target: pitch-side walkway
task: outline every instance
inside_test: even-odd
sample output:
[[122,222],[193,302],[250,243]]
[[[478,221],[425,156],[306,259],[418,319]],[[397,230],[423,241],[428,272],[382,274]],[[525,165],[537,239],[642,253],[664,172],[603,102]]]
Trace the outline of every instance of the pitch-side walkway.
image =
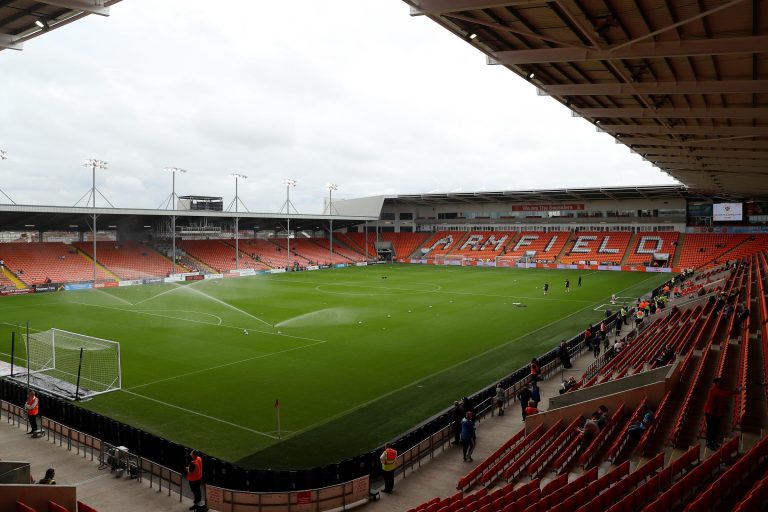
[[47,468],[55,468],[57,485],[77,485],[77,498],[100,512],[144,511],[149,512],[176,512],[186,510],[192,503],[185,498],[182,504],[178,502],[178,494],[173,494],[169,497],[166,489],[161,493],[149,488],[147,483],[139,483],[134,479],[117,477],[107,469],[99,470],[97,461],[91,460],[50,442],[46,438],[34,439],[25,434],[25,427],[19,428],[2,420],[0,424],[0,458],[6,461],[27,461],[31,463],[32,476],[37,480],[43,477]]

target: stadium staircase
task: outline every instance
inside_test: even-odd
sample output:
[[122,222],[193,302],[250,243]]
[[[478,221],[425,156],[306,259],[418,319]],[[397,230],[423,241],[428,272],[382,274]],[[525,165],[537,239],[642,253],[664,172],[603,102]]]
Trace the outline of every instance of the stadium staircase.
[[633,254],[637,245],[638,237],[638,232],[633,232],[630,238],[628,245],[628,249],[624,255],[620,263],[622,265],[626,265]]
[[[110,280],[120,281],[120,277],[109,269],[99,261],[96,261],[97,272],[102,272],[108,276]],[[87,242],[79,242],[71,245],[76,248],[79,255],[86,259],[91,267],[94,263],[94,261],[91,254],[85,251],[80,247],[76,244],[87,244]]]
[[[170,259],[155,251],[152,247],[131,241],[117,243],[119,242],[97,242],[97,257],[99,264],[119,280],[131,280],[168,275],[173,268],[173,273],[183,272],[185,269],[177,265],[173,265]],[[92,256],[92,244],[88,242],[77,242],[73,245],[90,259]]]
[[0,287],[14,287],[17,289],[22,289],[27,286],[13,273],[7,267],[3,266],[0,272]]
[[[352,232],[350,233],[335,233],[333,238],[339,240],[355,251],[366,257],[366,252],[365,233]],[[376,258],[377,254],[375,243],[375,237],[369,234],[368,238],[367,255],[368,258]]]
[[683,247],[686,235],[685,233],[679,233],[675,247],[675,252],[674,250],[672,261],[670,266],[674,267],[678,267],[681,255],[682,255]]

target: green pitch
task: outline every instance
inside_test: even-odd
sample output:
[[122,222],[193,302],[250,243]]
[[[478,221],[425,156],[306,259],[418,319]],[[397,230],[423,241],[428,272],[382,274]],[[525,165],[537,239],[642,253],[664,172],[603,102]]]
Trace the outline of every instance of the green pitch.
[[[100,396],[81,406],[224,459],[252,467],[299,468],[335,462],[370,450],[453,404],[453,400],[482,389],[604,316],[604,311],[595,308],[607,303],[611,294],[635,298],[665,280],[662,274],[473,268],[395,265],[259,276],[242,278],[11,297],[0,300],[0,352],[9,354],[11,324],[28,322],[35,331],[53,327],[117,341],[121,343],[123,390]],[[280,400],[280,429],[278,433],[275,400]],[[571,280],[571,293],[565,294],[564,279]],[[544,282],[550,284],[549,295],[542,295]],[[583,277],[583,287],[576,286],[579,274]]]

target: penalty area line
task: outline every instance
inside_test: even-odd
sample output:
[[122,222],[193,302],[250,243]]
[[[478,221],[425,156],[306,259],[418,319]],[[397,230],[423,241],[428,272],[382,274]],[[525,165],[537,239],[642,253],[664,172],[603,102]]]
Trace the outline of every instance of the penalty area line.
[[173,404],[156,399],[130,391],[126,389],[122,389],[121,391],[137,397],[145,399],[167,407],[173,408],[187,413],[221,423],[233,427],[259,435],[260,435],[277,440],[279,437],[231,422],[218,418],[195,411]]

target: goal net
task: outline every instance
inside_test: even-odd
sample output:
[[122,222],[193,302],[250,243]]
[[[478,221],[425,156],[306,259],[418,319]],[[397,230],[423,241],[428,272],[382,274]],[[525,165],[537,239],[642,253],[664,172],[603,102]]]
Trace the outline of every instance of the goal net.
[[93,337],[53,328],[49,330],[22,336],[23,344],[27,354],[23,359],[23,365],[29,368],[28,376],[26,370],[15,373],[12,378],[25,383],[28,379],[31,386],[63,398],[75,400],[87,399],[100,394],[121,389],[120,347],[118,342]]
[[464,266],[468,260],[466,257],[458,255],[452,255],[448,254],[446,255],[436,255],[434,258],[434,263],[437,265],[443,265]]

